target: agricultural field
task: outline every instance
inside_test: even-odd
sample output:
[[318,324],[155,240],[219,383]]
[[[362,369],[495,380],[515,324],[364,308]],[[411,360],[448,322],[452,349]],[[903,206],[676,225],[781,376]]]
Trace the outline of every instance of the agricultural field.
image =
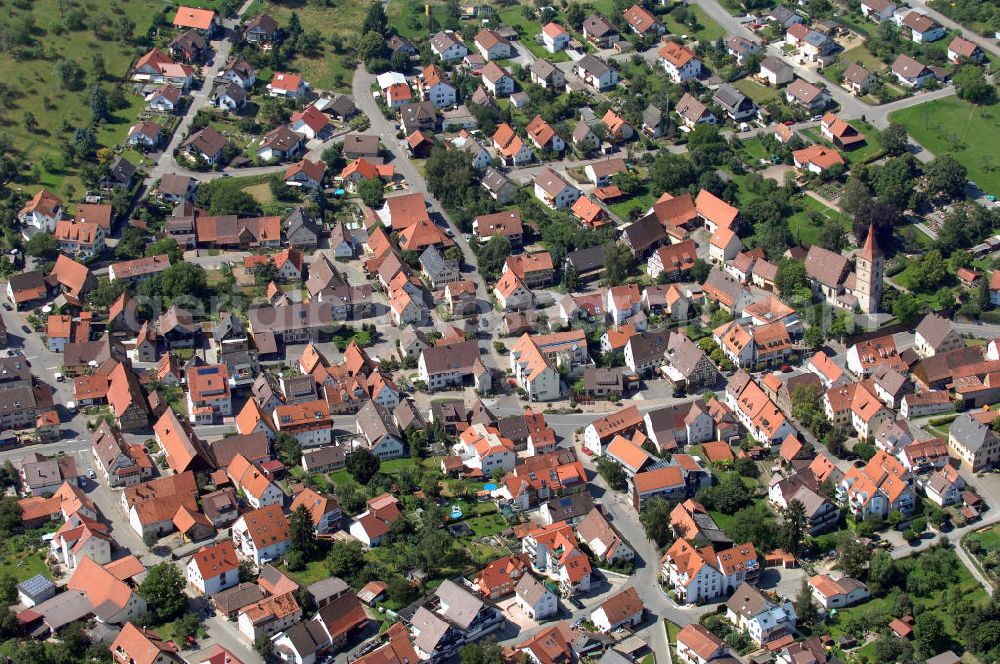
[[[145,37],[162,5],[141,0],[98,0],[87,4],[63,0],[36,0],[29,3],[6,4],[0,20],[0,30],[19,36],[14,43],[0,53],[0,117],[3,133],[11,139],[14,149],[30,157],[31,170],[25,175],[32,185],[43,185],[68,200],[84,194],[84,186],[76,166],[63,167],[64,148],[72,141],[75,129],[89,124],[91,116],[90,92],[96,81],[110,95],[114,87],[121,86],[121,108],[114,110],[110,119],[99,126],[95,133],[98,146],[114,146],[123,140],[145,102],[128,91],[125,78],[131,65],[149,47]],[[36,119],[37,126],[27,117],[28,112]]]
[[903,125],[914,140],[935,155],[949,154],[963,164],[968,171],[969,179],[975,181],[987,194],[1000,195],[1000,164],[997,159],[1000,152],[1000,106],[979,107],[954,97],[948,97],[892,113],[890,119]]

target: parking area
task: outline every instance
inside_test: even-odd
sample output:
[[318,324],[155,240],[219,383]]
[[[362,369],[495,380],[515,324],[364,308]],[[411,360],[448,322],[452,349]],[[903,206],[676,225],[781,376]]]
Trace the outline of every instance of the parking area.
[[534,619],[526,615],[519,606],[515,597],[513,596],[497,603],[497,607],[502,611],[507,620],[517,626],[518,632],[535,628],[538,624]]
[[758,584],[761,589],[773,591],[784,597],[796,597],[800,591],[802,580],[809,576],[801,567],[787,569],[778,567],[770,567],[763,570]]

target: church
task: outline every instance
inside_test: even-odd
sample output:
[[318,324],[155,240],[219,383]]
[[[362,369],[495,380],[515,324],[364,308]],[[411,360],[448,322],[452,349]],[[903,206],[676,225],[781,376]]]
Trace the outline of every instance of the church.
[[815,245],[811,246],[804,260],[806,272],[815,296],[838,308],[869,314],[877,313],[883,290],[884,256],[876,242],[874,227],[870,227],[864,244],[854,256],[853,269],[849,258]]

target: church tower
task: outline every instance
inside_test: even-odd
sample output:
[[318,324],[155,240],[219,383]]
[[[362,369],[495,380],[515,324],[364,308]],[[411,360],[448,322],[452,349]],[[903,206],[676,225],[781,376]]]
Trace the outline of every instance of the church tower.
[[868,314],[876,313],[882,296],[883,288],[884,264],[884,256],[876,242],[874,226],[870,226],[866,240],[863,246],[855,256],[856,287],[855,294],[862,312]]

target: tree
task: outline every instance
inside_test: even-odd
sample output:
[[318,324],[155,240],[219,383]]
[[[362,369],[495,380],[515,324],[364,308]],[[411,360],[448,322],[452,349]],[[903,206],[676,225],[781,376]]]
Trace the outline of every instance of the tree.
[[326,560],[328,570],[332,575],[347,579],[356,579],[364,569],[365,563],[361,542],[354,540],[334,540],[331,545]]
[[870,171],[873,188],[879,201],[892,206],[901,211],[905,209],[914,189],[915,184],[914,180],[915,172],[912,156],[907,154],[901,157],[892,158],[883,163],[881,167]]
[[[562,285],[567,291],[572,292],[578,288],[579,282],[579,277],[577,269],[574,264],[570,263],[563,269]],[[984,279],[982,283],[986,283]],[[987,298],[988,296],[988,289],[987,291]]]
[[735,460],[733,467],[737,474],[742,477],[753,478],[759,477],[760,471],[757,463],[748,457],[742,457]]
[[167,254],[171,263],[176,263],[182,261],[184,250],[173,238],[165,237],[158,240],[150,246],[148,255],[153,256]]
[[627,485],[627,477],[622,467],[617,463],[606,457],[602,457],[597,460],[596,465],[598,472],[612,490],[623,491]]
[[385,52],[385,38],[378,32],[374,31],[370,31],[365,33],[358,39],[355,50],[359,59],[363,62],[369,62],[383,57]]
[[196,199],[197,205],[208,210],[211,215],[236,215],[240,217],[251,217],[260,215],[261,209],[256,200],[245,191],[230,184],[228,180],[222,179],[209,184],[204,184],[198,188]]
[[350,475],[361,485],[367,485],[379,470],[380,465],[380,461],[378,457],[365,447],[360,447],[349,456],[346,463],[346,468]]
[[15,602],[17,599],[17,587],[18,583],[16,578],[9,574],[0,575],[0,597],[4,602],[11,603]]
[[813,625],[818,617],[818,611],[812,600],[812,596],[809,585],[808,580],[804,577],[801,582],[799,593],[795,602],[794,606],[798,621],[804,624]]
[[364,21],[361,27],[361,34],[366,34],[370,32],[375,32],[382,35],[386,34],[388,23],[382,2],[376,0],[370,3],[367,10]]
[[886,551],[879,549],[872,554],[869,564],[868,577],[868,584],[874,594],[878,595],[885,592],[894,585],[893,580],[895,576],[895,570],[893,561],[891,555]]
[[718,482],[701,493],[701,502],[710,509],[714,509],[726,514],[734,514],[752,501],[753,495],[751,491],[736,473],[729,473],[721,476]]
[[167,622],[182,614],[186,608],[187,602],[184,594],[185,580],[177,566],[170,562],[161,562],[147,569],[146,577],[139,586],[139,593],[149,604],[156,621],[160,624]]
[[475,170],[468,152],[460,150],[446,150],[440,147],[434,147],[425,163],[426,179],[429,191],[448,209],[458,209],[474,202],[479,194],[480,188],[475,182]]
[[822,327],[814,325],[805,330],[803,339],[808,348],[813,351],[819,350],[824,344],[826,340]]
[[100,86],[95,84],[91,92],[91,116],[93,124],[98,124],[108,119],[109,115],[109,110],[107,94]]
[[45,261],[55,259],[59,253],[59,241],[51,234],[42,232],[34,235],[25,243],[24,248],[27,254]]
[[275,439],[274,446],[280,461],[287,467],[294,467],[300,463],[302,454],[300,442],[294,437],[284,432],[279,432]]
[[579,3],[575,2],[571,2],[566,8],[564,12],[564,17],[566,21],[572,29],[579,32],[582,28],[583,21],[585,20],[585,12]]
[[670,514],[672,510],[671,503],[661,498],[653,498],[645,503],[639,518],[647,537],[655,542],[661,548],[668,546],[673,540],[673,532],[670,525]]
[[120,239],[114,250],[115,257],[122,260],[141,258],[144,254],[147,236],[143,229],[133,226],[129,226],[122,231]]
[[319,549],[318,541],[316,536],[315,525],[309,512],[304,504],[300,504],[288,517],[289,528],[291,536],[291,546],[292,550],[299,552],[305,560],[310,560],[315,556]]
[[357,187],[357,192],[363,203],[370,208],[380,208],[384,200],[384,186],[379,178],[367,178],[362,180]]
[[958,71],[951,77],[955,86],[957,95],[960,98],[978,105],[984,105],[991,104],[996,98],[996,89],[985,77],[984,68],[970,64],[966,64],[960,67]]
[[479,271],[484,280],[491,282],[496,280],[506,259],[511,253],[511,245],[508,239],[496,233],[483,245],[477,251],[477,259]]
[[327,147],[322,153],[322,159],[327,165],[331,172],[339,172],[346,164],[346,160],[343,155],[343,142],[336,142]]
[[462,647],[459,652],[460,656],[460,664],[502,664],[505,660],[503,653],[503,649],[493,640],[487,640],[468,644]]
[[900,293],[893,302],[892,307],[892,314],[902,323],[907,323],[915,321],[920,315],[921,309],[919,301],[912,295],[908,293]]
[[783,258],[779,261],[775,280],[775,284],[781,297],[785,299],[791,299],[793,295],[802,290],[809,288],[806,270],[803,261],[796,260],[789,258]]
[[897,156],[902,154],[907,151],[908,141],[908,135],[905,127],[897,123],[891,123],[888,127],[879,134],[879,140],[887,154],[891,156]]
[[892,205],[870,199],[863,202],[854,216],[852,229],[855,238],[859,243],[864,242],[871,226],[875,227],[877,240],[880,246],[885,247],[891,244],[894,229],[900,218],[899,211]]
[[913,652],[913,648],[909,641],[896,636],[887,636],[879,639],[875,644],[874,651],[875,661],[886,662],[905,662],[912,661]]
[[820,230],[817,240],[817,244],[826,249],[835,253],[841,253],[847,246],[846,236],[842,225],[831,223],[824,223]]
[[928,187],[931,192],[953,199],[964,198],[967,181],[967,169],[950,155],[941,155],[925,166],[924,171],[928,179]]
[[603,283],[608,286],[617,285],[624,283],[632,266],[633,258],[631,253],[624,245],[614,242],[610,242],[604,245],[605,260],[604,269]]
[[848,178],[838,204],[845,214],[852,215],[856,214],[861,209],[863,205],[871,200],[871,192],[867,184],[859,178],[853,175]]
[[842,536],[837,549],[837,564],[845,575],[858,579],[864,578],[865,566],[869,559],[869,552],[863,543],[852,533],[848,532]]
[[264,662],[273,661],[275,654],[274,644],[266,634],[262,634],[254,640],[254,649]]
[[30,133],[34,133],[38,127],[38,122],[34,114],[30,111],[25,111],[23,115],[23,124],[26,131]]
[[803,540],[806,534],[806,528],[807,524],[805,507],[799,500],[794,499],[789,502],[787,507],[781,511],[782,521],[779,531],[779,540],[783,549],[796,556],[801,552]]
[[704,283],[711,271],[711,266],[708,262],[701,258],[696,258],[694,265],[692,268],[691,273],[692,280],[697,283]]

